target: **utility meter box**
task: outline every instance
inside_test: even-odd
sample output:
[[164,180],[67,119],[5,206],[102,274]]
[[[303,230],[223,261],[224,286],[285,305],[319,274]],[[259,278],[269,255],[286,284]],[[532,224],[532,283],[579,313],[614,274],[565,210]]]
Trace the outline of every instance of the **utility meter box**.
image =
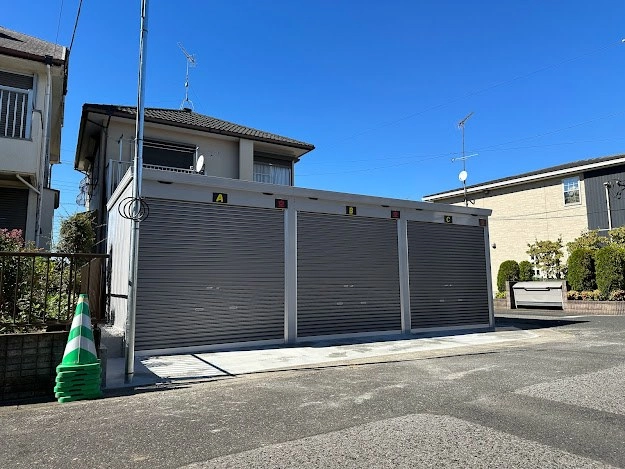
[[513,289],[515,304],[515,308],[524,307],[557,307],[562,308],[562,281],[554,280],[556,281],[530,281],[518,282],[513,285]]

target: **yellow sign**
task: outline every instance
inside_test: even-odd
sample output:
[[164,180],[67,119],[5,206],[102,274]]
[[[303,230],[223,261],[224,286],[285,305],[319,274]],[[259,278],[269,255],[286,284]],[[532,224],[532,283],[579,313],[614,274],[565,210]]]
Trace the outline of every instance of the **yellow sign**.
[[355,215],[357,214],[357,210],[355,206],[346,206],[346,214],[349,215]]
[[227,203],[228,199],[228,195],[225,193],[213,193],[213,202],[218,203]]

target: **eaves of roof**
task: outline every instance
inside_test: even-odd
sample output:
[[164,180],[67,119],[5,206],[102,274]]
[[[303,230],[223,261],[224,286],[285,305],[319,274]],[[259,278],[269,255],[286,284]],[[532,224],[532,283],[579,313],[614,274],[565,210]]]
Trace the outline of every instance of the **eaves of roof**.
[[[286,137],[233,123],[187,110],[182,110],[151,108],[145,108],[145,122],[155,123],[229,136],[282,145],[309,151],[315,149],[314,145]],[[84,104],[83,109],[83,119],[90,112],[132,119],[136,118],[136,107],[112,105],[92,104]]]

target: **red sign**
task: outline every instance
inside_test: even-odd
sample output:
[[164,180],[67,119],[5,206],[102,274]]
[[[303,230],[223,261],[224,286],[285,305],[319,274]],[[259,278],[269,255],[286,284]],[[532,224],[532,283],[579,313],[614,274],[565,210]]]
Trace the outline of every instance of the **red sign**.
[[275,199],[275,208],[284,209],[288,208],[288,200],[284,199]]
[[392,210],[391,213],[391,218],[395,219],[399,219],[400,217],[400,211],[398,210]]
[[479,219],[479,226],[482,226],[483,227],[487,226],[487,219]]

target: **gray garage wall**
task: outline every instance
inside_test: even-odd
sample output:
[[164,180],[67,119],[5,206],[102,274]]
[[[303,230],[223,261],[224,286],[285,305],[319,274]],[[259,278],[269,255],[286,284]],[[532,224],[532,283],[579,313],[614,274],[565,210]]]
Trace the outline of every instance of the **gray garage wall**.
[[275,339],[280,340],[284,335],[284,214],[280,210],[155,199],[147,199],[151,214],[141,225],[137,299],[136,350],[160,349]]
[[489,292],[484,288],[487,284],[487,263],[483,228],[478,226],[426,223],[409,220],[407,234],[408,239],[411,319],[411,329],[419,329],[482,325],[489,325]]
[[298,337],[382,331],[401,331],[401,320],[399,270],[396,220],[301,212],[298,215],[298,248],[297,333]]

